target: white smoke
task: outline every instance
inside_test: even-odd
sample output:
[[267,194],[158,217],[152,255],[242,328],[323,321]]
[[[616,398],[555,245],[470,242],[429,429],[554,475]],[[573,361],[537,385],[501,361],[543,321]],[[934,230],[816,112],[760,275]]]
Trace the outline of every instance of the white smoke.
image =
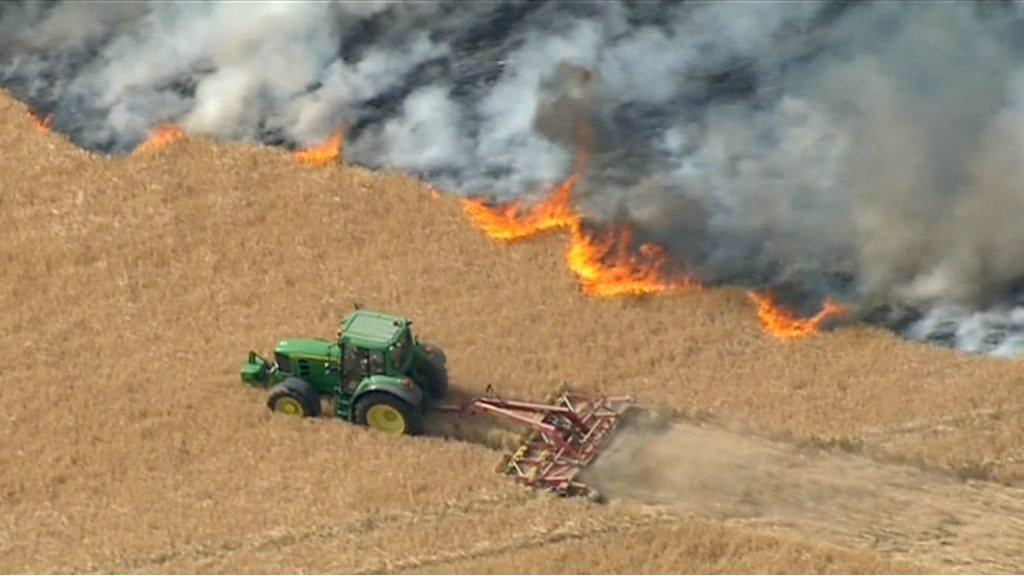
[[[306,144],[322,139],[339,125],[355,120],[358,107],[364,102],[401,84],[404,76],[421,63],[446,54],[445,46],[432,43],[425,33],[415,37],[405,46],[385,47],[380,50],[371,52],[355,63],[348,63],[342,59],[335,59],[323,70],[320,88],[298,95],[287,103],[282,115],[273,122],[296,142]],[[446,101],[442,106],[450,107]]]
[[907,335],[914,339],[936,341],[964,351],[1008,357],[1019,355],[1024,349],[1024,306],[1011,307],[1003,306],[980,312],[962,307],[943,305],[931,309],[925,316],[911,325],[907,331]]
[[785,286],[811,306],[824,294],[861,302],[866,315],[880,305],[907,305],[926,314],[897,319],[908,335],[983,352],[1020,353],[1020,301],[1024,294],[1024,40],[1024,12],[1018,3],[791,2],[639,3],[92,3],[14,4],[0,6],[0,83],[39,109],[55,114],[55,127],[87,147],[116,152],[130,150],[156,122],[175,121],[192,133],[289,145],[316,143],[344,124],[348,128],[347,161],[410,171],[450,190],[503,197],[536,192],[565,176],[573,160],[577,118],[585,117],[591,129],[589,166],[578,201],[595,217],[631,216],[643,235],[664,242],[681,262],[707,281]]

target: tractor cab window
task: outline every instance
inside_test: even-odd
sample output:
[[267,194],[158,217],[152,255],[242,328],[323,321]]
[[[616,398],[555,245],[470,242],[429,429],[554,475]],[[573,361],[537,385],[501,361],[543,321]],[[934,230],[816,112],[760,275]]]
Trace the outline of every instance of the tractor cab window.
[[382,351],[370,351],[368,356],[369,366],[369,374],[381,374],[385,372],[384,355]]
[[382,351],[373,351],[353,346],[344,346],[342,362],[342,378],[345,383],[362,381],[360,380],[371,375],[384,373],[385,369],[384,360],[384,355]]
[[342,368],[342,380],[344,385],[349,386],[357,385],[362,379],[368,375],[368,359],[366,350],[357,348],[353,346],[345,346],[343,351]]
[[275,353],[275,361],[277,365],[278,370],[285,373],[289,373],[292,371],[290,359],[289,357],[283,354],[279,353]]
[[391,361],[392,370],[398,370],[405,366],[409,359],[409,355],[411,354],[411,348],[408,338],[400,338],[396,343],[391,346],[389,350]]

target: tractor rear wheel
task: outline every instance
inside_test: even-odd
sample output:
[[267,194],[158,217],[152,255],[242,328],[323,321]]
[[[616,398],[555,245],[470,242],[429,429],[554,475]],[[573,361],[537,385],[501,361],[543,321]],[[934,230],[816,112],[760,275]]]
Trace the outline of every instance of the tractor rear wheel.
[[304,417],[311,417],[320,416],[321,406],[319,395],[307,382],[294,378],[289,378],[272,388],[268,396],[267,405],[273,411],[288,415]]
[[447,391],[448,387],[448,379],[446,367],[446,358],[444,353],[439,346],[428,344],[424,346],[429,350],[430,357],[428,361],[421,366],[419,370],[419,378],[421,386],[428,395],[433,399],[438,399],[443,398]]
[[364,425],[389,435],[398,436],[404,434],[414,435],[422,432],[422,420],[419,410],[395,395],[384,392],[369,392],[359,398],[355,408],[355,420],[357,424]]

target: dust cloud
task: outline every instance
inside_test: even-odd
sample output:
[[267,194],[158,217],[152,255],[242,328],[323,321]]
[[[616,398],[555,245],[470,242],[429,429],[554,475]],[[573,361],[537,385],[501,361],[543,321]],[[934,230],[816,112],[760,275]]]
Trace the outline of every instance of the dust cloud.
[[930,558],[955,571],[1021,572],[1024,568],[1019,546],[1024,539],[1024,490],[986,482],[965,481],[912,467],[890,464],[845,451],[808,449],[751,437],[712,426],[678,422],[659,428],[626,426],[587,473],[587,480],[613,502],[639,501],[705,517],[710,516],[771,530],[802,532],[828,542],[882,550],[904,559]]

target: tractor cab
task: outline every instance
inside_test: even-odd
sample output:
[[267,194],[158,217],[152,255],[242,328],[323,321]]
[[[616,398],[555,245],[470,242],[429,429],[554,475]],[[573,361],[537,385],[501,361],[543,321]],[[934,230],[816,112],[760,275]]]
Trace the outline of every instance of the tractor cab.
[[338,343],[341,353],[340,363],[342,387],[346,389],[355,387],[365,378],[375,375],[398,377],[406,376],[411,361],[414,343],[410,328],[411,323],[406,319],[377,312],[358,310],[344,317],[338,331]]

